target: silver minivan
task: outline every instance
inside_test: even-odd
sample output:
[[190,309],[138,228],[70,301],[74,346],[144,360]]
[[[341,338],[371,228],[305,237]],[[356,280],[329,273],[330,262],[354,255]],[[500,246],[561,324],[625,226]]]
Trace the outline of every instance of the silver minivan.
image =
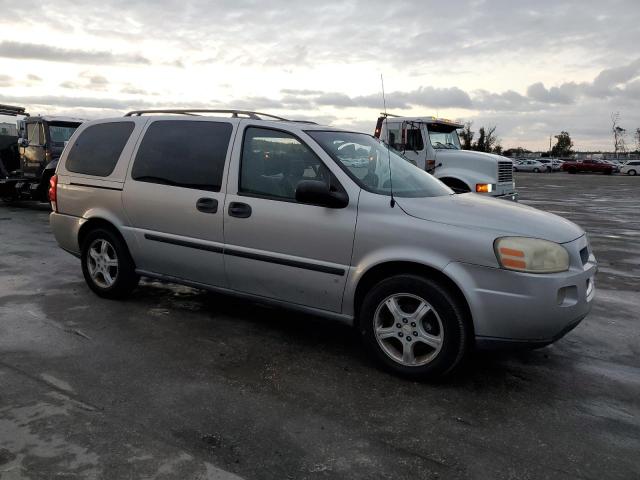
[[389,369],[409,377],[434,378],[452,373],[473,347],[542,346],[555,341],[577,325],[589,312],[595,292],[596,262],[583,229],[565,219],[524,205],[470,193],[455,195],[451,189],[369,135],[248,112],[193,111],[133,111],[124,117],[86,122],[73,134],[50,183],[51,224],[59,246],[80,258],[85,281],[96,294],[108,298],[122,298],[133,292],[141,275],[233,295],[344,321],[357,327],[370,353]]

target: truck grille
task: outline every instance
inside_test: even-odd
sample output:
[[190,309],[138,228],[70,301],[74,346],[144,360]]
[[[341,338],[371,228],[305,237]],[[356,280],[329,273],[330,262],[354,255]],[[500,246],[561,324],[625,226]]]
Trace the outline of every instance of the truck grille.
[[499,161],[498,164],[498,183],[504,183],[513,181],[513,163],[510,161]]

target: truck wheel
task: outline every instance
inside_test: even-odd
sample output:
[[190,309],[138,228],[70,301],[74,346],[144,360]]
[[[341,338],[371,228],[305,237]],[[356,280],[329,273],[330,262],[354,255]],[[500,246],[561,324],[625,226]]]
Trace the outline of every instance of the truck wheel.
[[98,228],[89,232],[82,243],[81,254],[81,262],[84,278],[89,287],[99,296],[112,299],[119,299],[128,296],[135,288],[139,281],[139,277],[135,272],[135,266],[124,241],[120,236],[109,229],[103,228]]
[[610,169],[611,170],[607,170],[603,173],[606,175],[612,175],[613,171]]
[[631,176],[635,176],[637,174],[636,170],[632,170],[634,169],[627,171],[627,174]]
[[409,378],[436,379],[450,374],[462,361],[469,348],[471,332],[467,320],[464,307],[448,290],[430,279],[414,275],[399,275],[381,281],[368,292],[363,301],[359,316],[359,328],[367,349],[374,358],[388,370]]
[[568,173],[573,174],[577,173],[577,169],[575,167],[571,167],[568,169]]

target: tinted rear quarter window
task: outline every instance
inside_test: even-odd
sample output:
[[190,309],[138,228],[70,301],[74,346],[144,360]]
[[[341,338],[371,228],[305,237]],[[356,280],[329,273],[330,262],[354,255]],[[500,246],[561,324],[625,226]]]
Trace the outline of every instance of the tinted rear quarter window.
[[71,172],[95,176],[108,176],[112,173],[123,150],[135,126],[134,122],[109,122],[90,126],[82,131],[72,146],[66,161],[66,169]]
[[222,176],[233,125],[226,122],[175,120],[160,120],[151,124],[147,130],[139,148],[131,173],[133,180],[211,191],[220,191]]

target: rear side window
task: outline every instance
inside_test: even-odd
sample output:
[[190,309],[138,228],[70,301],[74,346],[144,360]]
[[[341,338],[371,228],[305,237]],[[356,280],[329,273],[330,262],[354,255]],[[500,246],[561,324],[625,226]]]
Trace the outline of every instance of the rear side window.
[[71,172],[89,175],[106,177],[112,173],[123,150],[135,126],[134,122],[110,122],[89,126],[78,136],[69,153],[66,163],[66,169]]
[[134,180],[216,192],[220,190],[224,166],[232,130],[232,124],[223,122],[163,120],[154,122],[149,126],[138,150],[131,174]]

